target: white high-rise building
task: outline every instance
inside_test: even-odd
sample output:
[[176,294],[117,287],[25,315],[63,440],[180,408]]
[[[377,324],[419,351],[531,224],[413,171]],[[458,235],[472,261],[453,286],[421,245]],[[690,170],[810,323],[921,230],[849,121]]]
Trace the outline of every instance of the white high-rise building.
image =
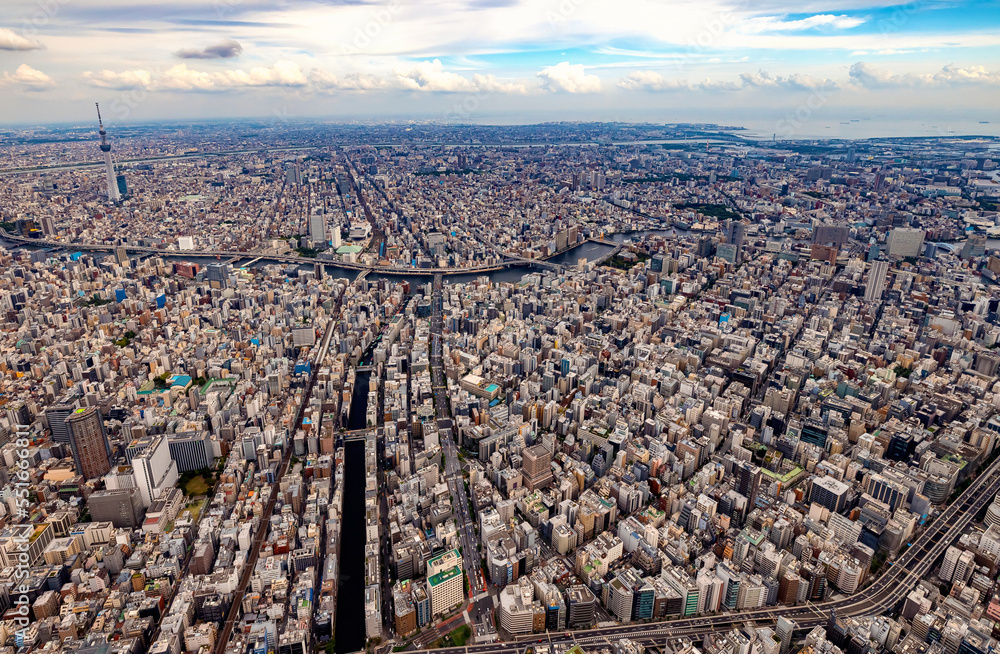
[[945,552],[938,577],[944,581],[950,582],[953,579],[957,563],[963,551],[953,546],[949,546]]
[[784,616],[779,616],[776,624],[775,633],[781,638],[779,652],[781,654],[787,654],[790,649],[796,624],[794,621]]
[[340,248],[342,244],[341,237],[341,232],[339,224],[334,224],[331,235],[332,239],[332,247],[335,249]]
[[877,260],[872,262],[866,287],[864,299],[867,302],[873,302],[881,300],[885,286],[887,274],[889,266],[889,262],[885,260]]
[[133,473],[143,502],[144,507],[148,508],[164,489],[175,487],[178,477],[176,462],[171,459],[168,441],[165,436],[159,435],[152,439],[144,450],[132,458]]
[[462,603],[464,595],[462,559],[457,549],[453,549],[429,560],[427,564],[427,579],[431,605],[431,614],[436,616],[449,610],[453,607]]

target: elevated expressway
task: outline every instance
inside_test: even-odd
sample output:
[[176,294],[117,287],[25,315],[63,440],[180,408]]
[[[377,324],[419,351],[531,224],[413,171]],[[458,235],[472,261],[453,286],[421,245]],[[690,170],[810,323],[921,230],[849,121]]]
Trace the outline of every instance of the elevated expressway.
[[682,637],[700,638],[709,633],[720,633],[750,625],[761,627],[774,625],[779,615],[794,620],[799,629],[809,629],[827,622],[833,610],[840,616],[866,616],[882,614],[895,608],[918,582],[929,573],[948,547],[956,541],[978,512],[991,501],[1000,488],[1000,458],[998,458],[952,503],[941,512],[879,578],[866,588],[846,598],[802,605],[765,607],[760,609],[695,617],[683,617],[665,621],[613,626],[586,630],[521,636],[514,641],[431,650],[436,654],[511,654],[530,643],[551,642],[564,650],[575,644],[585,647],[603,645],[621,638],[628,638],[648,646],[662,646],[667,639]]

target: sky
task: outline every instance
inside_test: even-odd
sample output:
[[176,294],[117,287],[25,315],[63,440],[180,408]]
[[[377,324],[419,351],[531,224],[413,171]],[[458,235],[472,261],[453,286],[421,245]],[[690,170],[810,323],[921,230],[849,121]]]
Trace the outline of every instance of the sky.
[[576,120],[699,122],[752,126],[785,137],[859,120],[948,131],[953,125],[1000,124],[1000,2],[855,0],[386,0],[5,0],[0,15],[0,124],[81,123],[92,119],[94,102],[100,102],[107,122],[262,117],[281,122],[320,117],[335,120],[430,120],[459,123],[507,123]]

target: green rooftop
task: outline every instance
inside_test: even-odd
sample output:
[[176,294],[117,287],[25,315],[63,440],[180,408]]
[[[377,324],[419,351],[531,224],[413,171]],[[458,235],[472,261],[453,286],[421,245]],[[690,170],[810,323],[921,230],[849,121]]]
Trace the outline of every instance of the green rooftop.
[[462,572],[460,566],[455,566],[449,569],[444,570],[428,578],[428,584],[433,587],[438,585],[455,577],[461,575]]
[[765,475],[782,483],[783,485],[788,483],[798,475],[802,473],[804,469],[799,466],[795,466],[792,470],[782,475],[780,475],[765,468],[761,468],[761,472]]

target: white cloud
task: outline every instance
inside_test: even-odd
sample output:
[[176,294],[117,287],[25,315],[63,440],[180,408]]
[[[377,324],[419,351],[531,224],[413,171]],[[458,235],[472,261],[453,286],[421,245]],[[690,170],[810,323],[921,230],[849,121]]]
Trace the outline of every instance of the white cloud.
[[787,76],[774,76],[764,71],[753,73],[743,73],[739,75],[740,81],[714,80],[707,78],[699,82],[690,82],[684,79],[666,78],[654,71],[636,71],[618,81],[618,86],[624,90],[657,92],[664,91],[731,91],[749,88],[761,88],[803,90],[832,87],[836,84],[831,80],[821,80],[808,75],[794,74]]
[[474,74],[472,80],[473,84],[478,92],[512,94],[526,94],[526,89],[524,84],[513,82],[503,82],[497,79],[492,75]]
[[453,92],[466,92],[475,90],[472,83],[466,78],[456,73],[444,70],[440,60],[435,59],[431,61],[423,61],[408,69],[395,71],[398,85],[404,89],[422,91]]
[[91,84],[102,88],[122,90],[135,89],[206,92],[246,88],[277,87],[307,88],[322,93],[331,93],[339,91],[414,90],[442,93],[467,92],[514,94],[524,94],[528,91],[523,83],[500,80],[492,75],[475,74],[470,78],[445,70],[439,60],[420,63],[411,69],[397,70],[394,74],[384,77],[369,73],[355,72],[339,75],[316,67],[305,74],[296,62],[279,61],[270,67],[257,67],[249,70],[203,71],[189,68],[184,62],[161,71],[140,70],[85,72],[82,77]]
[[945,84],[961,84],[966,83],[977,84],[1000,85],[1000,71],[988,71],[982,66],[973,66],[969,68],[958,67],[950,64],[945,66],[938,73],[934,74],[933,78],[935,82]]
[[160,89],[187,91],[209,91],[218,89],[210,73],[188,69],[186,64],[178,64],[165,71],[156,81],[156,87]]
[[167,90],[188,91],[214,91],[243,88],[280,86],[285,87],[303,87],[308,84],[308,80],[297,63],[286,61],[277,61],[272,67],[256,67],[246,71],[238,69],[215,72],[206,72],[189,69],[186,64],[178,64],[167,70],[155,80],[155,87]]
[[408,69],[397,69],[393,86],[405,90],[448,93],[465,92],[519,94],[523,94],[527,91],[524,85],[516,82],[504,82],[491,75],[474,74],[471,79],[445,69],[439,59],[421,62]]
[[9,29],[0,27],[0,51],[22,51],[40,49],[43,47],[41,43],[26,38]]
[[935,73],[898,73],[863,62],[857,62],[850,67],[849,74],[852,81],[864,88],[873,89],[926,86],[933,87],[972,85],[1000,85],[1000,72],[987,70],[984,66],[961,67],[950,64]]
[[788,21],[776,16],[766,16],[748,19],[741,24],[740,31],[751,33],[791,31],[798,31],[812,29],[820,27],[839,29],[848,29],[859,26],[865,22],[864,18],[842,15],[818,14],[803,19]]
[[595,75],[589,75],[585,73],[585,67],[581,64],[571,64],[567,62],[561,62],[543,69],[536,74],[542,81],[542,87],[547,90],[555,92],[582,93],[595,93],[601,91],[601,80]]
[[706,78],[700,82],[692,84],[692,88],[694,89],[706,91],[733,91],[742,88],[740,83],[735,82],[719,81],[713,80],[709,78]]
[[692,87],[684,80],[680,80],[673,78],[665,78],[660,74],[654,71],[635,71],[618,81],[618,87],[628,90],[645,91],[661,91],[688,90]]
[[319,91],[332,91],[339,90],[362,91],[386,89],[388,85],[385,80],[366,73],[351,73],[339,78],[330,72],[319,69],[313,69],[309,74],[309,81],[314,88]]
[[103,70],[98,72],[86,71],[83,74],[84,79],[93,85],[103,88],[120,90],[139,89],[147,89],[151,84],[152,78],[150,72],[145,70],[132,70],[117,72],[109,70]]
[[796,90],[814,90],[820,88],[832,88],[838,85],[831,79],[819,79],[806,74],[793,73],[787,76],[773,76],[763,70],[756,73],[743,73],[739,75],[744,87],[777,88]]
[[12,75],[5,71],[2,78],[0,78],[0,86],[11,86],[20,87],[22,90],[36,92],[48,90],[54,87],[55,83],[48,75],[25,64],[21,64]]

